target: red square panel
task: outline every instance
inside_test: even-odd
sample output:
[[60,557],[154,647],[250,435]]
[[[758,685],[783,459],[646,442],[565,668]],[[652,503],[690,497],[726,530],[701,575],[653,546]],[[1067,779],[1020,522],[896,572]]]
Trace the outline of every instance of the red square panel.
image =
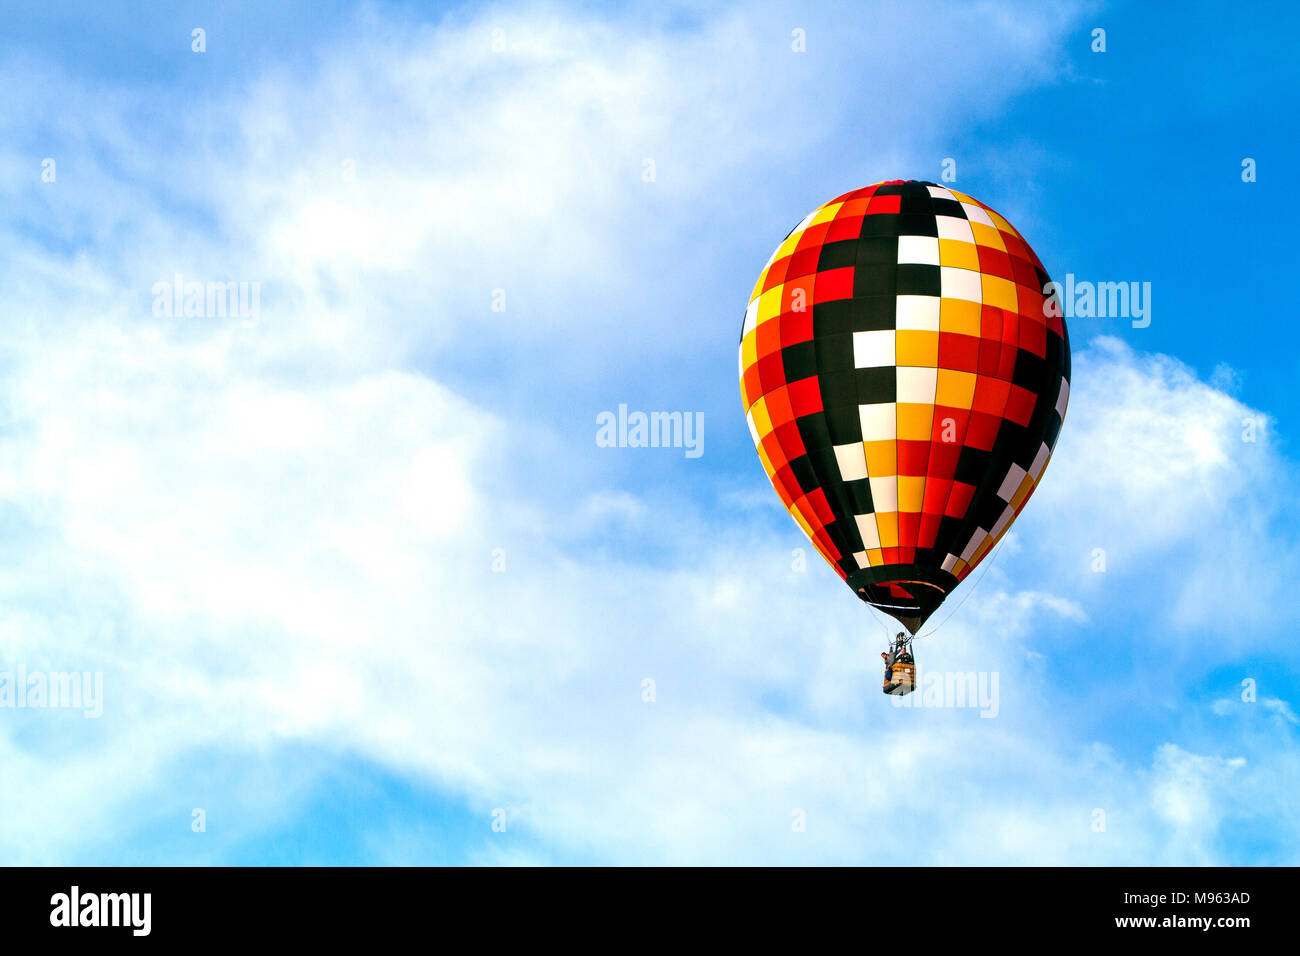
[[817,271],[817,264],[820,253],[820,245],[807,248],[800,248],[791,258],[787,273],[787,280],[791,278],[797,278],[813,274]]
[[869,203],[869,197],[861,196],[845,201],[835,215],[835,221],[854,219],[860,220],[866,214]]
[[774,476],[774,484],[782,495],[783,501],[789,509],[802,497],[802,493],[794,474],[789,465],[783,463]]
[[954,370],[974,372],[978,369],[980,339],[973,336],[941,331],[939,335],[939,352],[938,359],[939,367]]
[[1022,426],[1027,426],[1032,416],[1037,399],[1035,394],[1019,386],[1013,385],[1010,390],[1010,394],[1004,414],[1007,418]]
[[964,517],[969,504],[975,490],[975,486],[966,483],[954,481],[951,493],[944,512],[946,516],[959,518]]
[[778,319],[781,345],[783,347],[811,340],[813,336],[812,308],[808,308],[800,312],[787,312],[780,315]]
[[758,325],[756,331],[756,352],[760,359],[780,350],[781,346],[779,327],[779,321],[769,320]]
[[814,281],[814,303],[851,298],[853,293],[853,281],[854,267],[848,266],[840,268],[827,270],[816,274]]
[[812,274],[789,279],[782,290],[782,313],[800,311],[811,311],[814,279]]
[[1004,310],[993,305],[983,305],[981,309],[981,325],[980,334],[982,339],[998,341],[1001,339]]
[[790,384],[788,390],[791,405],[793,413],[796,418],[823,411],[823,407],[819,384],[817,376],[812,376]]
[[934,477],[928,477],[925,484],[923,504],[923,512],[937,515],[941,515],[946,504],[953,483],[951,479]]
[[765,404],[768,416],[774,428],[793,422],[794,418],[788,388],[783,385],[765,394]]
[[1013,346],[1018,345],[1019,335],[1019,327],[1022,320],[1018,314],[1003,310],[1003,316],[1001,340],[1004,344]]
[[920,513],[900,512],[898,516],[898,539],[900,546],[914,548],[919,531],[921,518]]
[[783,362],[781,353],[779,350],[760,358],[757,363],[762,391],[765,394],[785,384]]
[[792,420],[775,428],[782,449],[788,459],[793,460],[806,454],[806,451],[797,424]]
[[969,410],[952,408],[947,406],[935,406],[931,445],[931,453],[929,474],[951,475],[951,472],[936,471],[936,463],[943,464],[951,462],[954,469],[957,456],[962,446],[963,437],[968,424]]
[[965,444],[970,447],[991,452],[1003,419],[1002,416],[973,411],[970,422],[965,438]]
[[897,474],[912,476],[923,476],[927,474],[927,468],[931,445],[930,441],[910,440],[900,440],[896,441],[896,452]]
[[[788,471],[789,458],[781,447],[777,431],[773,430],[763,437],[760,441],[760,446],[767,458],[779,472],[783,467]],[[803,492],[796,483],[791,490],[796,497]]]
[[1011,387],[1010,383],[1002,379],[994,377],[980,376],[977,381],[972,410],[1001,417],[1003,413]]
[[876,189],[876,185],[860,188],[844,194],[831,202],[848,202],[853,200],[864,199],[868,198],[873,195]]
[[1041,322],[1022,319],[1020,323],[1020,333],[1019,344],[1021,348],[1034,354],[1041,358],[1045,357],[1046,351],[1046,326]]
[[742,377],[744,393],[751,406],[762,395],[757,363],[746,367]]
[[901,206],[901,195],[888,195],[886,196],[873,196],[868,204],[868,214],[899,214]]
[[1013,279],[1013,273],[1010,258],[1005,252],[987,246],[979,245],[978,250],[979,264],[981,272],[1007,279]]
[[1041,288],[1037,273],[1031,263],[1027,259],[1014,255],[1011,258],[1014,279],[1016,283],[1041,292]]
[[833,523],[835,519],[822,489],[818,488],[808,493],[808,500],[819,523],[823,526]]
[[826,238],[827,243],[831,242],[856,239],[860,236],[864,216],[859,215],[855,217],[838,218],[832,222]]
[[981,338],[978,372],[982,376],[998,376],[999,363],[1003,345],[995,339]]
[[764,275],[764,282],[762,291],[765,292],[781,284],[785,280],[791,256],[785,256],[775,261]]
[[796,252],[809,249],[818,248],[825,243],[825,237],[829,230],[830,222],[823,222],[808,228],[801,235],[796,247]]
[[1007,381],[1013,380],[1015,366],[1019,349],[1013,345],[1002,345],[996,376]]
[[929,548],[934,546],[942,518],[942,513],[924,513],[922,518],[917,541],[918,547]]

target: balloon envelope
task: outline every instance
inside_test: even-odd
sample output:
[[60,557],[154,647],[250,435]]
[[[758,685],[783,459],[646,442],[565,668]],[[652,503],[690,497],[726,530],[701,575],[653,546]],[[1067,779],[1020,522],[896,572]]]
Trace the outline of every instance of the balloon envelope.
[[750,432],[778,496],[819,552],[861,598],[916,631],[954,588],[986,557],[1030,498],[1052,453],[1068,402],[1070,365],[1068,335],[1058,300],[1040,261],[1014,227],[994,210],[956,190],[926,182],[890,181],[849,192],[815,209],[780,243],[756,283],[744,319],[740,348],[741,392]]

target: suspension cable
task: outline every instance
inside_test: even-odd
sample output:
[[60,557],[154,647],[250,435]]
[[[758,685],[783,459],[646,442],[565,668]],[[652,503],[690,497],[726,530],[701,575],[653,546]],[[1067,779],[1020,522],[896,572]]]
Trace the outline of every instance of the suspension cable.
[[977,588],[983,577],[994,564],[1006,540],[1005,536],[999,542],[978,576],[961,600],[947,615],[940,623],[920,634],[916,635],[917,639],[931,635],[941,628],[956,614]]

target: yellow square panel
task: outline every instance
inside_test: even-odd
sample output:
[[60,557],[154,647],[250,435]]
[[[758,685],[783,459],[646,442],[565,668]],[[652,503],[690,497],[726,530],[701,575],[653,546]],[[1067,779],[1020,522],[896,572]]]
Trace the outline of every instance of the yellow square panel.
[[937,367],[939,339],[938,331],[900,330],[895,333],[895,362],[897,366]]
[[940,323],[940,331],[945,332],[953,332],[978,337],[981,333],[981,304],[965,300],[945,298],[941,300]]
[[786,238],[778,249],[774,261],[778,261],[783,258],[792,255],[795,250],[802,235],[803,229],[798,229]]
[[897,512],[888,513],[876,513],[876,519],[882,548],[898,547]]
[[757,355],[756,332],[751,331],[744,336],[741,348],[741,357],[742,367],[747,369],[754,365],[757,360]]
[[832,221],[843,203],[828,203],[820,208],[809,223],[809,226]]
[[1024,501],[1033,489],[1035,483],[1033,477],[1027,474],[1022,481],[1019,487],[1012,497],[1010,503],[1011,506],[1018,511],[1022,506]]
[[896,473],[896,442],[893,440],[865,441],[864,446],[868,474],[874,476],[888,476]]
[[881,549],[868,549],[866,553],[867,553],[869,564],[876,567],[883,566],[884,563]]
[[991,210],[987,210],[990,217],[997,227],[1002,231],[1017,237],[1022,238],[1016,229],[1004,218],[997,213]]
[[762,464],[770,479],[774,479],[777,470],[773,465],[768,456],[761,443],[756,446]]
[[925,476],[899,476],[898,480],[899,492],[899,512],[921,513],[924,494]]
[[793,507],[789,511],[805,534],[813,543],[819,552],[826,556],[822,551],[821,546],[815,539],[815,534],[810,524],[800,511],[798,507]]
[[996,227],[972,221],[971,228],[977,244],[1005,251],[1005,244]]
[[939,240],[940,254],[940,265],[962,268],[978,271],[979,265],[977,247],[972,243],[954,239],[941,239]]
[[983,304],[990,305],[1012,312],[1018,311],[1016,285],[1014,281],[985,273],[981,278],[982,288],[981,292]]
[[965,573],[969,566],[965,561],[958,559],[955,564],[952,570],[952,573],[959,578]]
[[905,440],[928,441],[932,435],[932,425],[934,406],[929,404],[917,404],[899,403],[897,407],[898,421],[898,439]]
[[977,377],[975,373],[945,369],[939,369],[937,386],[936,405],[967,409],[972,407]]
[[755,430],[761,439],[770,433],[773,429],[766,403],[765,397],[760,397],[754,404],[750,411],[754,421]]
[[778,284],[762,294],[757,315],[757,323],[760,324],[779,315],[781,310],[784,284]]

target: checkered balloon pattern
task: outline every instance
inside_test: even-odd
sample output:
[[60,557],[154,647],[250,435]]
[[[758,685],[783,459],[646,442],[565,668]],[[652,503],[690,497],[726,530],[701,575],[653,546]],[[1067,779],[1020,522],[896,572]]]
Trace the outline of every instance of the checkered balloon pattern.
[[990,552],[1032,495],[1052,452],[1066,410],[1070,368],[1068,336],[1057,296],[1044,291],[1050,280],[1034,252],[1006,218],[964,193],[927,182],[890,181],[849,192],[812,211],[781,243],[759,276],[746,312],[739,351],[742,400],[758,454],[782,502],[824,558],[862,599],[894,617],[914,633],[948,595]]

